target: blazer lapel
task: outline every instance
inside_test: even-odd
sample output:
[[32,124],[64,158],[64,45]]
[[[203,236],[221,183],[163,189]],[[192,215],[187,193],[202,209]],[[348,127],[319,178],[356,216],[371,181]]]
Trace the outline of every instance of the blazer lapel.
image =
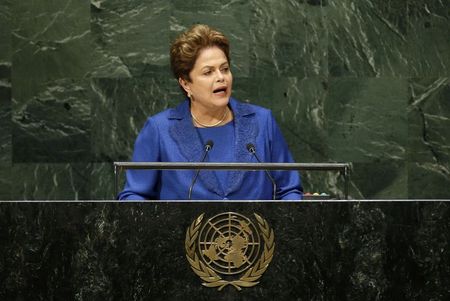
[[[252,161],[252,156],[246,148],[247,143],[251,143],[256,144],[256,140],[259,130],[254,110],[251,106],[244,103],[241,103],[231,98],[230,100],[230,104],[234,114],[235,130],[235,162],[248,163]],[[230,194],[241,187],[245,172],[243,171],[234,170],[230,172],[228,179],[229,185],[226,194]]]
[[[174,109],[172,111],[169,117],[172,120],[169,131],[172,138],[177,144],[181,153],[187,162],[199,162],[204,154],[204,147],[201,142],[199,135],[192,123],[191,117],[189,113],[189,101],[188,99]],[[220,186],[217,178],[214,172],[207,170],[201,170],[199,174],[199,179],[206,186],[208,190],[212,191],[218,195],[223,195],[223,192]],[[205,162],[208,162],[208,157],[206,157]]]

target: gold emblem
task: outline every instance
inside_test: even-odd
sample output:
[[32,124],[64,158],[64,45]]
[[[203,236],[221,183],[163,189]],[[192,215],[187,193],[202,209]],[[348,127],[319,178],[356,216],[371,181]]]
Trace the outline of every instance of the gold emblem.
[[244,287],[252,287],[259,283],[259,279],[265,271],[272,260],[275,246],[273,230],[269,226],[266,220],[254,212],[257,226],[247,217],[238,213],[227,212],[216,215],[203,223],[204,214],[200,215],[187,230],[186,234],[185,245],[187,257],[193,271],[205,282],[201,283],[207,287],[217,287],[219,291],[228,285],[231,285],[240,291]]

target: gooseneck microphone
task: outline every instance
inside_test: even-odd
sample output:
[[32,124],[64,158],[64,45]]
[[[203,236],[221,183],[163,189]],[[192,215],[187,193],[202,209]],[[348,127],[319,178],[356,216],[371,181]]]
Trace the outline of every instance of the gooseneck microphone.
[[[204,162],[204,161],[206,158],[207,153],[211,150],[214,144],[212,140],[208,140],[204,146],[204,151],[203,156],[200,162]],[[192,191],[196,181],[199,175],[200,169],[197,169],[197,170],[190,186],[189,189],[188,199],[191,200],[192,195]]]
[[[256,153],[256,149],[254,145],[252,143],[248,143],[246,146],[247,150],[254,156],[259,163],[262,163],[260,159],[258,157]],[[276,200],[276,192],[277,188],[275,180],[273,178],[267,170],[264,170],[267,176],[270,180],[272,182],[273,188],[273,200]]]

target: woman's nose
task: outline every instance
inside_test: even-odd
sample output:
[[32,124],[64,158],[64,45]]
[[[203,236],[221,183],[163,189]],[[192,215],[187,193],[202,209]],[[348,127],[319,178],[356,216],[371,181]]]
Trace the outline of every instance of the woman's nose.
[[224,76],[221,70],[218,70],[217,73],[217,81],[222,81],[224,80]]

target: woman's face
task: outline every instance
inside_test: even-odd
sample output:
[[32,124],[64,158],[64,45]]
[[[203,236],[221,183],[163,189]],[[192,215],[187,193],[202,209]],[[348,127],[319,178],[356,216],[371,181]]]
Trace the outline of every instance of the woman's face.
[[189,95],[191,95],[192,104],[190,105],[200,106],[204,109],[215,109],[226,106],[228,104],[232,88],[232,76],[227,58],[222,50],[215,46],[201,50],[192,70],[189,75],[190,75],[191,82],[180,78],[179,81],[182,86]]

